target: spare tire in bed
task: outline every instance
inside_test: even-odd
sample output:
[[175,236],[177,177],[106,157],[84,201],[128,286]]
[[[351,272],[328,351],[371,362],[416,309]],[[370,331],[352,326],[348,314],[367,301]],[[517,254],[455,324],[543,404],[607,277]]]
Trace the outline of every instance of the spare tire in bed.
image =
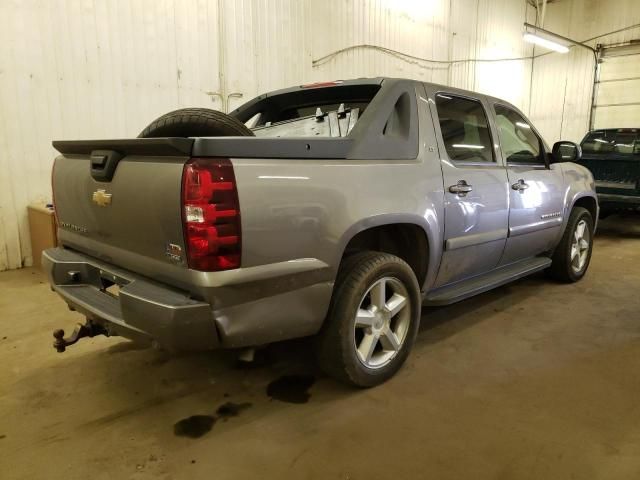
[[163,115],[152,122],[139,134],[137,138],[180,137],[221,136],[254,136],[254,133],[241,122],[233,117],[218,111],[202,108],[186,108],[173,111]]

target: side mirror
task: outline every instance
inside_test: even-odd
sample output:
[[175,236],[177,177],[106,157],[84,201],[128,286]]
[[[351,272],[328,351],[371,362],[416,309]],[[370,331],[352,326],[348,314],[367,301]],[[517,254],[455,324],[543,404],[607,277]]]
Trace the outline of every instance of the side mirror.
[[559,141],[553,145],[550,163],[571,162],[575,162],[580,160],[582,155],[581,147],[576,143],[568,141]]

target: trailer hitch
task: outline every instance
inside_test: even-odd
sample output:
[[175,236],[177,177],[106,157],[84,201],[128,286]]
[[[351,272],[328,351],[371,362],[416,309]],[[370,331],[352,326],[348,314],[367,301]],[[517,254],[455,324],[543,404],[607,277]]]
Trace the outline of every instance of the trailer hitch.
[[93,337],[99,335],[108,335],[107,330],[101,326],[88,321],[86,324],[82,324],[78,323],[70,336],[65,338],[64,335],[65,333],[63,329],[58,329],[53,332],[53,335],[55,339],[53,343],[54,348],[60,353],[65,351],[67,347],[72,345],[82,338],[87,337]]

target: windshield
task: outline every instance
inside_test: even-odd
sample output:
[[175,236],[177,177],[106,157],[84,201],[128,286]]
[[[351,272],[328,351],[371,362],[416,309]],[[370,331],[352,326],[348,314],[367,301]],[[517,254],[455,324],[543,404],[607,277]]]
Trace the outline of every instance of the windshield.
[[640,153],[640,129],[608,129],[606,130],[598,130],[591,132],[586,136],[581,145],[584,154],[606,154],[631,155]]

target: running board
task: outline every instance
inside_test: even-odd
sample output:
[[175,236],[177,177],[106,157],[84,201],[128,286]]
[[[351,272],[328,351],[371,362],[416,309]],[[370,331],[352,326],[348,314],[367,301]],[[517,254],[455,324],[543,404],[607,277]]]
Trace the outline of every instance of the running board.
[[551,259],[544,257],[535,257],[499,268],[488,273],[439,288],[427,293],[427,294],[422,304],[430,306],[447,305],[487,291],[515,280],[545,269],[551,265]]

